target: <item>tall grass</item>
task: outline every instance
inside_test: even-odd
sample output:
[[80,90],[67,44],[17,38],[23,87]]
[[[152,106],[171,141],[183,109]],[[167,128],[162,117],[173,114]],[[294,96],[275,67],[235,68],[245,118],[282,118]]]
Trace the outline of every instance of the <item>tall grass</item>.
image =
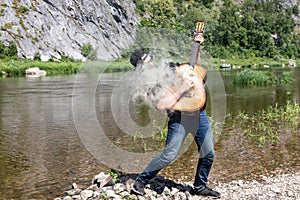
[[276,76],[273,72],[267,71],[262,71],[247,69],[241,71],[236,74],[234,80],[234,84],[245,85],[253,85],[264,86],[281,83],[288,83],[293,81],[292,73],[286,71]]
[[22,59],[13,59],[11,60],[0,60],[0,72],[5,73],[10,76],[22,76],[25,74],[25,70],[29,68],[36,67],[41,68],[39,69],[44,70],[49,74],[66,74],[77,73],[77,72],[80,68],[81,63],[79,62],[47,62],[37,61]]
[[233,129],[237,131],[240,135],[245,136],[251,141],[256,143],[260,145],[271,144],[276,144],[280,138],[280,134],[284,134],[290,130],[297,130],[299,121],[300,108],[297,103],[291,103],[289,100],[285,106],[279,108],[277,104],[274,106],[269,106],[266,110],[262,110],[251,116],[242,112],[234,116],[229,114],[227,117],[231,121]]
[[41,70],[45,70],[48,75],[63,74],[74,74],[80,71],[85,72],[88,70],[98,68],[98,72],[119,72],[131,70],[133,68],[127,59],[119,59],[115,61],[108,62],[104,61],[82,62],[70,61],[56,62],[50,61],[46,62],[34,60],[22,59],[5,59],[0,61],[0,72],[9,76],[21,76],[25,75],[25,70],[33,67],[37,67]]

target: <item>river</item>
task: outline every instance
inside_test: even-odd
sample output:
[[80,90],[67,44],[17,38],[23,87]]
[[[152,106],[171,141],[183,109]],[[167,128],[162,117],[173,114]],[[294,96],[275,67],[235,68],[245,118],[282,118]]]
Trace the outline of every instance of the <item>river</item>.
[[[75,182],[80,185],[89,185],[94,175],[102,171],[107,172],[111,169],[107,163],[115,161],[105,158],[118,159],[125,159],[124,155],[109,155],[110,150],[101,149],[100,157],[105,160],[96,159],[95,150],[86,144],[85,135],[95,130],[94,122],[99,122],[101,130],[108,136],[104,142],[111,140],[116,144],[124,134],[121,129],[113,119],[116,110],[112,110],[112,103],[115,99],[111,95],[124,73],[116,73],[112,74],[104,74],[96,81],[97,85],[92,91],[95,98],[91,100],[87,94],[85,104],[94,103],[95,117],[78,105],[78,98],[91,86],[77,77],[81,75],[55,76],[49,76],[38,78],[28,78],[22,77],[0,78],[0,199],[52,199],[67,189]],[[281,142],[274,146],[259,147],[231,134],[232,128],[228,123],[223,126],[222,135],[218,137],[215,145],[216,157],[210,177],[212,183],[219,181],[227,181],[235,179],[245,179],[258,178],[265,174],[293,172],[300,169],[299,144],[300,140],[299,131],[287,134]],[[291,69],[296,79],[293,83],[266,87],[241,87],[231,84],[235,71],[225,71],[220,73],[224,91],[221,98],[214,94],[213,88],[209,91],[207,112],[210,116],[224,111],[236,114],[242,111],[251,114],[275,104],[282,106],[289,100],[296,101],[299,105],[300,93],[300,68]],[[195,144],[191,143],[185,153],[171,165],[161,171],[161,174],[171,178],[191,179],[195,170],[197,155]],[[143,166],[148,164],[137,158],[136,165],[140,162]],[[128,161],[132,159],[128,152]],[[211,108],[213,103],[216,108]],[[208,72],[213,74],[218,72]]]

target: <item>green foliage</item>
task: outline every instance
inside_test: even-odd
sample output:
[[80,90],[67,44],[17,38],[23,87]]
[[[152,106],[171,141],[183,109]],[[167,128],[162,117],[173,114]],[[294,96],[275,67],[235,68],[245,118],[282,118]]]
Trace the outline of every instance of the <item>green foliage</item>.
[[29,9],[25,6],[21,5],[19,8],[18,6],[17,13],[23,14],[27,14],[29,11]]
[[242,136],[246,136],[249,140],[256,143],[261,146],[268,144],[275,144],[278,142],[281,133],[285,133],[292,129],[293,130],[297,130],[298,126],[299,126],[298,122],[299,118],[300,108],[298,104],[288,101],[286,105],[287,106],[279,107],[276,103],[275,106],[270,106],[265,110],[258,111],[255,115],[251,116],[245,113],[240,113],[234,116],[232,115],[228,115],[228,119],[232,118],[233,126]]
[[47,72],[47,75],[60,74],[70,74],[77,73],[81,67],[81,63],[79,62],[44,62],[35,60],[35,61],[24,59],[13,59],[7,58],[3,60],[0,60],[0,70],[1,72],[5,72],[9,76],[23,76],[25,72],[26,69],[33,67],[37,67]]
[[233,3],[233,0],[227,0],[219,7],[213,7],[214,0],[191,0],[187,1],[177,0],[145,0],[139,1],[135,0],[137,14],[141,15],[141,25],[144,27],[162,28],[174,30],[185,34],[190,37],[196,21],[200,19],[204,20],[206,25],[204,49],[213,57],[226,58],[242,58],[263,57],[274,58],[280,56],[287,58],[298,58],[300,55],[300,33],[294,31],[296,25],[293,17],[298,14],[298,6],[290,7],[285,6],[283,1],[259,1],[247,0],[240,4]]
[[5,50],[6,48],[3,42],[0,41],[0,57],[2,60],[5,56]]
[[280,83],[289,83],[293,81],[294,81],[292,74],[292,72],[288,71],[287,71],[283,72],[283,73],[279,75],[279,79]]
[[7,57],[12,58],[18,57],[17,56],[18,51],[17,48],[16,43],[14,41],[10,41],[8,46],[5,46],[3,42],[1,40],[0,42],[0,58],[2,59]]
[[141,23],[144,26],[152,27],[165,28],[174,28],[176,23],[175,24],[176,13],[177,15],[176,9],[173,3],[173,0],[149,0],[137,1],[137,0],[133,2],[135,2],[137,9],[137,13],[147,16],[142,18]]
[[[174,30],[164,29],[160,29],[149,27],[151,28],[140,28],[137,32],[135,43],[130,47],[129,52],[131,52],[137,49],[143,49],[153,55],[154,55],[154,59],[161,59],[173,57],[186,57],[190,55],[191,47],[190,42],[190,38],[186,37],[184,34],[180,34]],[[177,47],[180,46],[180,48]]]
[[234,80],[234,84],[245,85],[252,85],[265,86],[273,84],[282,83],[288,83],[293,81],[292,73],[290,72],[283,72],[281,75],[277,76],[273,73],[268,71],[260,71],[248,69],[240,71],[236,74]]
[[61,60],[60,58],[61,62],[76,62],[75,59],[72,58],[68,56],[63,53],[61,56]]
[[7,22],[9,23],[3,24],[5,25],[1,27],[1,30],[5,31],[12,28],[13,24],[12,22]]
[[120,172],[117,171],[113,169],[111,169],[111,172],[110,170],[109,174],[113,179],[115,183],[116,183],[120,182],[120,178],[119,175],[120,177]]
[[41,57],[40,52],[36,52],[34,55],[34,56],[33,60],[37,60],[40,61],[41,59]]
[[9,57],[16,57],[18,52],[16,43],[14,41],[10,41],[9,44],[6,55]]
[[87,44],[82,44],[84,45],[80,48],[82,55],[91,60],[96,60],[97,58],[96,52],[92,45],[89,43]]

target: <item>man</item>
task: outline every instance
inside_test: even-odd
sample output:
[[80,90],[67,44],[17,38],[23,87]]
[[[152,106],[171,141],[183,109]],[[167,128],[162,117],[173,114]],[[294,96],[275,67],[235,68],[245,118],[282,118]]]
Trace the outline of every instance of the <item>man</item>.
[[[182,96],[186,92],[193,88],[195,93],[204,91],[203,80],[201,80],[196,76],[185,76],[182,83],[176,90],[169,93],[158,100],[155,105],[158,110],[166,110],[169,118],[168,125],[168,131],[165,148],[164,148],[163,152],[153,159],[144,170],[137,178],[133,186],[133,190],[138,194],[143,195],[145,194],[144,188],[147,183],[151,179],[163,168],[169,164],[175,159],[179,152],[184,140],[188,133],[192,133],[195,141],[198,147],[199,157],[194,183],[194,194],[198,195],[215,197],[220,198],[220,193],[211,189],[206,186],[208,182],[208,177],[214,158],[213,138],[209,120],[205,111],[205,105],[201,110],[190,112],[184,112],[172,109],[175,104]],[[141,50],[137,50],[131,55],[130,60],[131,64],[136,68],[150,67],[154,66],[151,57]],[[194,37],[194,41],[199,43],[197,63],[195,64],[199,64],[199,51],[200,45],[203,41],[203,37],[202,34],[198,34]]]

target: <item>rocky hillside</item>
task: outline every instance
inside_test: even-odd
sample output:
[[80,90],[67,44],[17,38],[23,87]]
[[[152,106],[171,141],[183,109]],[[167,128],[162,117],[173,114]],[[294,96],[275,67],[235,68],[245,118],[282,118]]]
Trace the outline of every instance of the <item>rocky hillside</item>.
[[84,45],[91,44],[96,51],[98,59],[110,60],[119,56],[121,48],[126,48],[129,44],[133,42],[136,29],[135,28],[139,20],[134,11],[135,6],[131,0],[31,0],[1,0],[0,7],[0,40],[7,44],[12,40],[16,41],[18,48],[18,56],[25,58],[33,58],[35,53],[40,53],[42,60],[47,60],[51,57],[55,59],[60,59],[62,55],[81,60],[85,59],[81,53],[80,48]]

